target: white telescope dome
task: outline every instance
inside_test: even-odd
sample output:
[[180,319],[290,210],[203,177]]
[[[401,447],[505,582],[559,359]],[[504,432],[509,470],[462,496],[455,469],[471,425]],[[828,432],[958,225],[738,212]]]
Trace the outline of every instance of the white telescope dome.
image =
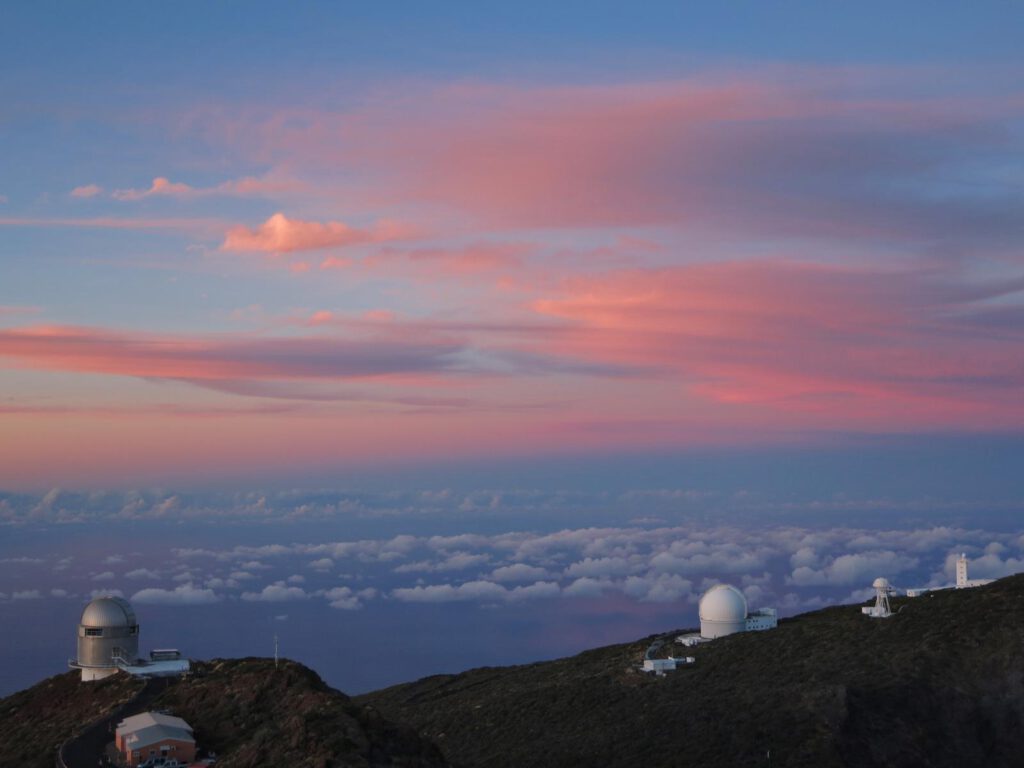
[[736,587],[726,584],[719,584],[710,588],[702,597],[699,604],[699,613],[701,625],[701,636],[709,639],[744,631],[748,612],[746,597]]
[[879,577],[874,580],[872,587],[876,589],[885,589],[889,587],[889,583],[887,579],[883,577]]

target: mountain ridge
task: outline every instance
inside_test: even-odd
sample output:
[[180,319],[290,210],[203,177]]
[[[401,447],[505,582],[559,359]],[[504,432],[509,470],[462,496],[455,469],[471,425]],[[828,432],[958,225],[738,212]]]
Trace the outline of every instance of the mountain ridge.
[[[731,635],[689,650],[670,642],[681,630],[588,650],[567,658],[506,667],[481,667],[456,674],[431,676],[353,697],[330,688],[313,671],[295,662],[253,658],[195,662],[196,675],[169,685],[153,699],[152,707],[169,709],[194,725],[200,746],[217,751],[222,768],[277,764],[315,768],[342,766],[664,766],[701,763],[718,766],[1016,766],[1024,762],[1024,574],[968,590],[950,590],[893,602],[896,616],[873,620],[851,605],[830,607],[781,620],[777,629]],[[142,682],[122,675],[85,685],[70,671],[0,700],[0,766],[51,767],[57,745],[137,696]],[[647,648],[656,640],[668,640],[663,649],[697,657],[695,664],[656,678],[637,670]]]
[[876,620],[863,615],[859,606],[835,606],[781,620],[777,629],[731,635],[691,649],[674,646],[678,655],[695,655],[696,663],[658,678],[636,671],[646,649],[656,639],[671,639],[682,630],[584,652],[573,657],[508,668],[482,668],[453,675],[437,675],[355,697],[436,741],[451,761],[464,766],[616,766],[649,765],[895,766],[1024,765],[1024,574],[972,589],[938,591],[918,598],[894,600],[895,616]]

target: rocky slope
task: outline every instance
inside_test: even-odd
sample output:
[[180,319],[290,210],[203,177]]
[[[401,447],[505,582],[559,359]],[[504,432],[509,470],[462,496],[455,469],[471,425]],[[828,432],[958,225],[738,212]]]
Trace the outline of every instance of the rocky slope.
[[1024,766],[1024,578],[1021,574],[984,587],[895,601],[899,614],[886,620],[870,619],[853,606],[830,608],[783,621],[776,630],[730,636],[685,652],[698,658],[695,666],[657,678],[634,671],[651,639],[586,652],[576,657],[518,667],[477,669],[456,675],[432,677],[359,697],[393,719],[414,724],[423,735],[437,742],[454,763],[465,766],[664,766],[687,765],[740,766]]

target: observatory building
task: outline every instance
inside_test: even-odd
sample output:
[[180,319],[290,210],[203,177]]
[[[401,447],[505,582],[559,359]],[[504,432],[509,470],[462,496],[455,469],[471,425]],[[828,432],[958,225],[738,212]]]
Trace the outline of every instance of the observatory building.
[[727,584],[717,584],[706,590],[699,603],[700,633],[677,636],[676,642],[687,647],[692,647],[712,639],[741,632],[767,630],[777,627],[777,612],[775,608],[764,608],[750,612],[745,595],[735,586]]
[[985,585],[991,583],[993,579],[972,579],[968,578],[968,560],[965,553],[962,552],[956,563],[956,583],[944,586],[934,587],[924,587],[907,589],[906,593],[908,597],[917,597],[930,592],[949,589],[959,589],[972,588]]
[[956,570],[956,589],[972,588],[985,585],[991,583],[994,579],[972,579],[968,578],[968,560],[965,553],[961,553],[957,561]]
[[872,586],[876,593],[875,605],[862,607],[862,613],[873,618],[887,618],[893,615],[892,612],[889,597],[894,591],[887,579],[882,577],[874,579]]
[[701,629],[700,634],[701,639],[712,639],[740,632],[771,629],[777,626],[777,611],[773,608],[766,608],[751,612],[748,608],[747,600],[740,590],[730,584],[716,584],[706,591],[699,603],[699,612]]
[[134,664],[138,657],[139,626],[133,609],[127,601],[119,597],[100,597],[91,601],[84,610],[78,627],[77,648],[77,659],[68,663],[73,668],[81,669],[82,681],[98,680],[110,676],[119,670],[118,662],[125,664]]
[[77,658],[68,662],[71,668],[81,670],[81,679],[86,682],[103,679],[120,671],[136,676],[149,677],[182,675],[190,670],[190,662],[175,649],[151,650],[149,660],[139,657],[139,626],[135,612],[128,601],[120,597],[104,596],[92,600],[84,610],[78,627],[77,640]]

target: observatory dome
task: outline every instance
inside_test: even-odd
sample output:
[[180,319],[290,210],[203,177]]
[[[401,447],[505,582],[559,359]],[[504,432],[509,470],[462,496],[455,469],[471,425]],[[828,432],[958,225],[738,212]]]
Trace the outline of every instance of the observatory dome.
[[134,610],[127,601],[119,597],[106,596],[94,599],[84,609],[78,629],[77,648],[77,658],[70,666],[82,670],[82,679],[86,681],[101,679],[117,672],[119,662],[131,664],[138,658],[139,627]]
[[131,606],[125,599],[118,597],[99,597],[90,602],[84,610],[81,619],[81,625],[89,627],[130,627],[138,625],[136,616]]
[[701,636],[709,639],[744,631],[748,613],[746,597],[735,587],[727,584],[719,584],[710,588],[702,597],[699,604],[699,613],[701,625]]
[[880,577],[875,579],[872,585],[873,589],[886,589],[890,587],[889,583],[887,579],[883,577]]

